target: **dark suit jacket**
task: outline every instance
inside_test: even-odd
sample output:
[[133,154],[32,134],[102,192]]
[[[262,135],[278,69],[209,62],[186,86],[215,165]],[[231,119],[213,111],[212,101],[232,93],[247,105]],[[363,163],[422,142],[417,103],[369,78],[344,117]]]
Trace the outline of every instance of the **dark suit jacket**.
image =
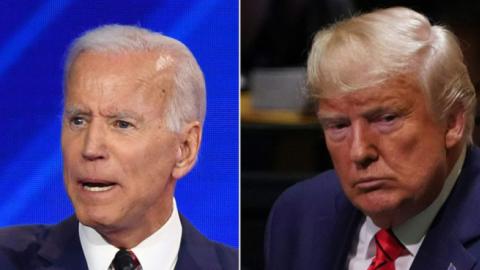
[[[81,246],[78,231],[78,221],[74,216],[54,226],[39,225],[7,228],[0,230],[0,270],[16,269],[35,270],[39,269],[58,270],[62,269],[75,270],[86,270],[87,266]],[[184,217],[180,215],[182,226],[182,236],[178,260],[175,269],[180,270],[202,269],[207,270],[215,269],[219,270],[228,269],[238,269],[238,251],[207,239],[190,224]]]
[[[353,206],[344,195],[339,185],[338,178],[334,171],[329,171],[311,179],[297,184],[282,194],[275,204],[270,214],[266,232],[265,251],[267,269],[272,270],[295,269],[319,269],[323,270],[346,269],[346,259],[358,232],[359,228],[365,216]],[[449,197],[438,213],[428,231],[421,247],[410,269],[418,270],[433,269],[447,270],[451,263],[457,270],[465,270],[480,269],[480,150],[472,146],[467,152],[465,162],[458,180]]]

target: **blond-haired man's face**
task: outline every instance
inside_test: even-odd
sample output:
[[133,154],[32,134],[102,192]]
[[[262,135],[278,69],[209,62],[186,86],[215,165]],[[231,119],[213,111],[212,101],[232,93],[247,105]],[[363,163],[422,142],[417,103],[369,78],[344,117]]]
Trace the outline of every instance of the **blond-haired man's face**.
[[457,141],[453,142],[448,135],[451,129],[445,122],[437,119],[429,110],[427,101],[422,91],[407,81],[398,79],[381,86],[364,89],[330,98],[320,99],[318,114],[325,133],[326,143],[344,191],[353,204],[374,220],[379,226],[388,227],[402,222],[423,210],[434,200],[441,190],[449,169],[448,151]]

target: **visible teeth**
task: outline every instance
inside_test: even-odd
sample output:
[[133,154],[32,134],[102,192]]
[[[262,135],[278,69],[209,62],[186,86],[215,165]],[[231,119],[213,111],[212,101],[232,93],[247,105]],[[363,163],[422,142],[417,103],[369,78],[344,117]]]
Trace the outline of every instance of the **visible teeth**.
[[113,185],[107,186],[101,186],[103,187],[97,186],[91,186],[83,185],[83,188],[89,191],[96,192],[108,191],[109,190],[113,188],[114,187]]

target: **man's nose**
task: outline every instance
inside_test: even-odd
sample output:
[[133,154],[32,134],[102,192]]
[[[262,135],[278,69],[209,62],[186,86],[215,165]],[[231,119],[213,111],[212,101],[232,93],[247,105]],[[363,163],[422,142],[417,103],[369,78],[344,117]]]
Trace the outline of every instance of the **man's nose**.
[[376,143],[376,139],[369,129],[368,123],[359,123],[352,126],[352,134],[350,150],[350,154],[351,160],[355,163],[357,167],[362,169],[367,167],[378,159],[378,151]]
[[82,151],[82,157],[86,160],[91,161],[100,160],[108,158],[108,153],[107,149],[105,136],[105,132],[100,123],[96,123],[92,121],[87,128],[84,139],[84,143]]

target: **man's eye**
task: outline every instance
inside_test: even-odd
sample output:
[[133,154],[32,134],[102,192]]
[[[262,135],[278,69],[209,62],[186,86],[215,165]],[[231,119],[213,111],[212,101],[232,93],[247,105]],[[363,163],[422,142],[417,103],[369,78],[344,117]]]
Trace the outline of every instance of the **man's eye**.
[[330,128],[337,129],[342,129],[348,127],[348,124],[346,123],[335,123],[337,124],[333,124]]
[[399,115],[394,113],[390,113],[386,114],[380,115],[372,122],[375,122],[380,125],[384,125],[388,126],[393,125],[398,122],[399,118]]
[[85,120],[84,118],[80,117],[73,117],[70,119],[70,123],[75,126],[79,126],[84,125],[86,121]]
[[333,123],[328,123],[324,125],[324,129],[329,130],[341,130],[348,127],[349,125],[349,123],[347,122],[331,122]]
[[389,113],[381,115],[379,117],[375,119],[372,123],[380,132],[385,133],[393,132],[394,131],[401,127],[402,119],[402,118],[399,114],[393,113]]
[[396,118],[397,120],[397,115],[393,114],[385,114],[387,115],[383,115],[381,118],[382,121],[387,122],[391,122],[395,120]]
[[346,135],[348,131],[350,124],[351,123],[342,121],[340,122],[335,122],[327,123],[323,126],[325,135],[330,139],[333,141],[341,141]]
[[121,129],[126,129],[134,126],[130,123],[126,121],[122,120],[117,120],[114,122],[114,126]]

